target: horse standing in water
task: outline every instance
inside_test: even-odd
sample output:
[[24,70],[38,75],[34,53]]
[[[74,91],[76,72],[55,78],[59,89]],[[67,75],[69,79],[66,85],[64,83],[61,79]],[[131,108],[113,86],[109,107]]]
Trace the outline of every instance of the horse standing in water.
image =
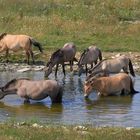
[[98,57],[101,62],[102,58],[102,54],[100,49],[93,45],[93,46],[88,47],[85,51],[84,49],[84,51],[81,55],[80,59],[78,63],[79,71],[79,76],[82,74],[83,70],[83,65],[85,65],[86,71],[86,76],[88,71],[87,65],[90,64],[92,69],[93,67],[93,62],[96,66],[97,63]]
[[73,61],[77,61],[75,57],[76,51],[76,45],[75,47],[74,43],[66,43],[63,48],[59,49],[52,54],[50,59],[46,66],[47,66],[45,69],[45,75],[47,78],[52,71],[52,69],[56,64],[55,76],[57,76],[57,73],[59,64],[63,65],[62,66],[64,75],[65,75],[65,62],[69,62],[70,64],[70,68],[71,72],[73,70],[72,65],[73,67]]
[[35,81],[25,78],[22,78],[18,79],[14,79],[10,81],[4,86],[0,88],[1,90],[0,95],[0,99],[4,98],[4,96],[12,94],[16,94],[23,98],[25,98],[25,104],[27,101],[28,103],[30,99],[35,100],[41,100],[49,96],[51,99],[53,104],[54,103],[61,103],[62,101],[63,90],[61,86],[54,80],[41,80]]
[[106,74],[114,73],[118,73],[122,70],[126,73],[128,73],[128,68],[129,66],[130,74],[135,77],[135,75],[132,63],[130,59],[126,56],[123,55],[116,58],[112,59],[107,59],[103,60],[98,63],[89,71],[90,73],[90,75],[88,75],[87,79],[89,79],[95,75],[101,72],[108,73]]
[[23,49],[26,53],[27,62],[29,65],[29,61],[30,57],[31,56],[33,63],[35,63],[34,59],[34,55],[32,49],[32,44],[37,47],[39,48],[40,52],[44,52],[42,50],[41,44],[35,40],[31,37],[26,35],[13,35],[5,33],[4,33],[0,35],[0,53],[6,51],[6,60],[8,63],[8,58],[9,52],[10,50],[15,52],[21,49]]
[[133,83],[131,78],[128,74],[124,73],[118,73],[120,74],[116,74],[112,76],[102,77],[95,78],[95,77],[92,78],[87,81],[85,81],[84,88],[85,92],[84,96],[87,98],[92,90],[95,90],[99,92],[98,96],[99,95],[105,96],[114,95],[121,95],[125,94],[123,95],[129,94],[133,95],[133,94],[138,92],[134,90],[134,88]]

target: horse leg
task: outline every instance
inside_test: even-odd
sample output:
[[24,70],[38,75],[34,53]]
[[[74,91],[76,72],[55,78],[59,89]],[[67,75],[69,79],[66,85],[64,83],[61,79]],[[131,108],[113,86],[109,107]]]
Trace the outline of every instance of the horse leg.
[[93,62],[91,65],[91,70],[93,67]]
[[29,64],[30,53],[27,51],[26,52],[27,64]]
[[70,61],[70,71],[73,71],[73,61]]
[[57,77],[57,73],[59,64],[56,65],[55,73],[55,77]]
[[27,98],[25,98],[24,103],[25,104],[29,104],[30,102],[31,101]]
[[30,53],[32,60],[33,64],[35,64],[33,51],[31,50],[30,49]]
[[5,56],[6,57],[6,61],[8,64],[9,60],[8,59],[9,51],[7,48]]
[[86,70],[86,77],[88,72],[87,64],[85,64]]
[[97,60],[93,62],[95,63],[95,66],[97,64]]
[[65,77],[65,64],[63,62],[62,66],[64,75]]

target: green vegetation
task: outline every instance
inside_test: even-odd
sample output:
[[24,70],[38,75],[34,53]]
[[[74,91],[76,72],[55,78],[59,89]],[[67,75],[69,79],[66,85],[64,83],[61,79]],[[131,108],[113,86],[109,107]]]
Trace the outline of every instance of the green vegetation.
[[95,140],[120,140],[139,140],[140,138],[140,129],[132,128],[134,129],[126,128],[122,128],[104,127],[98,127],[94,128],[90,126],[67,126],[49,125],[49,124],[45,126],[37,124],[37,123],[32,124],[30,123],[16,123],[18,124],[10,123],[6,123],[4,124],[0,124],[0,139],[5,140],[26,140],[24,139],[33,140]]
[[46,50],[53,50],[57,48],[62,47],[64,43],[73,41],[77,46],[80,50],[85,48],[92,44],[96,44],[104,51],[139,51],[140,39],[140,0],[105,0],[107,1],[101,0],[30,0],[12,0],[8,1],[4,0],[0,0],[0,32],[5,32],[13,34],[27,34],[34,37],[41,42],[44,46]]

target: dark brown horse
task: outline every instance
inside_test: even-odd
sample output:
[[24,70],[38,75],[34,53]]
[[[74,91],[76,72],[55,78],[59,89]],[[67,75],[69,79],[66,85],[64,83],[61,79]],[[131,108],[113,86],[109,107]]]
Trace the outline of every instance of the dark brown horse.
[[10,51],[11,51],[15,52],[21,49],[22,49],[26,52],[27,62],[29,65],[29,61],[31,55],[33,63],[35,62],[34,59],[34,55],[32,49],[32,44],[37,47],[39,48],[40,52],[44,52],[42,50],[41,44],[35,40],[31,37],[26,35],[13,35],[5,33],[4,33],[0,35],[0,53],[5,51],[6,53],[5,57],[6,56],[7,63],[8,61],[9,50]]
[[61,103],[62,101],[63,90],[61,86],[59,85],[57,81],[53,80],[38,80],[38,81],[27,79],[29,78],[22,78],[18,79],[14,79],[10,81],[4,86],[0,88],[1,90],[0,95],[0,99],[4,98],[4,96],[12,94],[16,94],[21,97],[25,99],[25,102],[29,102],[30,99],[35,100],[41,100],[49,96],[51,99],[53,104],[54,103]]
[[98,57],[101,62],[102,58],[102,54],[100,49],[93,45],[93,46],[88,47],[85,51],[84,49],[84,51],[81,55],[80,59],[78,63],[79,71],[79,77],[81,75],[83,70],[83,66],[85,65],[86,71],[86,76],[88,71],[87,65],[90,64],[92,69],[93,65],[93,64],[97,64]]
[[70,68],[71,72],[73,70],[72,65],[73,67],[73,61],[76,61],[75,55],[76,53],[76,45],[75,47],[74,43],[66,43],[63,48],[59,49],[52,54],[50,59],[46,66],[47,66],[45,69],[45,75],[47,78],[52,71],[52,69],[56,64],[55,76],[57,76],[57,72],[59,64],[63,65],[62,66],[64,75],[65,75],[65,62],[69,62],[70,64]]

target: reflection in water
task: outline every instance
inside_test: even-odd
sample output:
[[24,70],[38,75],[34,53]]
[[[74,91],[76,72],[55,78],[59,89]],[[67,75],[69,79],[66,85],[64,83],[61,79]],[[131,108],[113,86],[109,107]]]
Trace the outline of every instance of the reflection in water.
[[[7,96],[1,100],[0,105],[0,121],[6,120],[12,117],[23,120],[30,118],[34,118],[34,117],[43,122],[50,121],[54,123],[75,124],[83,124],[83,123],[95,125],[104,125],[131,126],[140,127],[140,94],[133,95],[133,98],[129,96],[119,97],[107,97],[101,98],[97,96],[94,92],[91,94],[89,99],[85,100],[83,94],[83,82],[85,79],[85,75],[82,75],[79,79],[78,75],[73,75],[72,73],[68,73],[65,77],[59,72],[56,80],[64,87],[63,104],[51,104],[51,99],[47,98],[39,102],[33,101],[29,104],[23,104],[23,99],[22,99],[15,95]],[[1,73],[0,81],[0,85],[4,84],[13,78],[22,77],[28,77],[36,80],[39,79],[44,79],[44,72],[37,72],[15,73],[9,73],[3,72],[5,73]],[[136,75],[135,89],[140,91],[139,82],[140,84],[140,77]],[[48,79],[56,79],[52,73]]]

